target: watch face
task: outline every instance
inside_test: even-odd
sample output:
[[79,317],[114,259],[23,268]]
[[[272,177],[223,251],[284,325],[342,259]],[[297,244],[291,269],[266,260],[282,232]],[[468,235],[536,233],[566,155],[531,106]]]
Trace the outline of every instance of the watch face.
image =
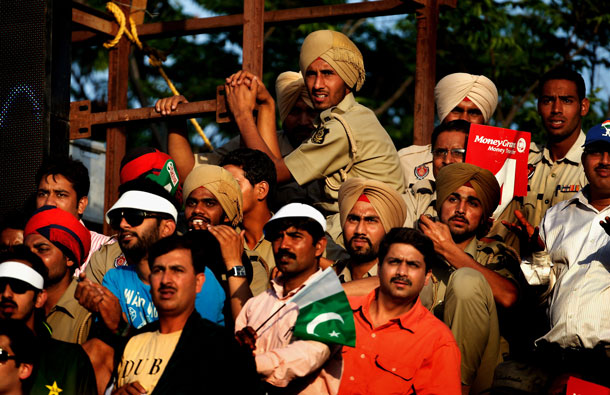
[[228,276],[242,277],[246,277],[246,271],[244,266],[235,266],[228,272]]

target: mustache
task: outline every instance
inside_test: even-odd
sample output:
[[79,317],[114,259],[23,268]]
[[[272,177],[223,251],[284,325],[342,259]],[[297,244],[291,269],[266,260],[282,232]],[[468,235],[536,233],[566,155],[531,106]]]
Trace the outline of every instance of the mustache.
[[605,170],[610,169],[610,164],[603,164],[602,163],[598,164],[595,168],[596,169],[594,170],[601,169]]
[[177,291],[176,288],[168,285],[161,284],[158,289],[159,293],[161,291],[167,290],[170,290]]
[[18,307],[16,303],[12,300],[4,298],[3,297],[0,301],[0,307],[12,307],[16,308]]
[[370,245],[368,246],[372,246],[370,239],[365,236],[358,235],[354,235],[349,241],[350,245],[352,241],[357,240],[364,240]]
[[398,281],[402,282],[408,285],[409,286],[413,285],[412,284],[411,280],[408,277],[404,276],[395,276],[390,279],[391,284],[392,283]]
[[294,260],[296,259],[296,255],[287,250],[281,250],[281,248],[278,252],[277,257],[279,259],[286,257]]
[[120,238],[125,235],[129,235],[133,236],[137,238],[139,238],[139,235],[135,232],[127,230],[121,229],[119,231],[119,238]]
[[465,218],[467,217],[457,214],[449,218],[449,221],[456,219],[458,219],[466,223],[467,224],[469,224],[469,221]]

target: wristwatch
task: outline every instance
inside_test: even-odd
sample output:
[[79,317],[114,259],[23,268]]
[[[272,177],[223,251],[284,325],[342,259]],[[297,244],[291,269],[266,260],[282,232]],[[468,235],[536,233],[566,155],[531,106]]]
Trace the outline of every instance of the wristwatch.
[[245,278],[246,276],[246,270],[244,266],[235,266],[226,272],[226,275],[227,279],[232,276],[237,277]]

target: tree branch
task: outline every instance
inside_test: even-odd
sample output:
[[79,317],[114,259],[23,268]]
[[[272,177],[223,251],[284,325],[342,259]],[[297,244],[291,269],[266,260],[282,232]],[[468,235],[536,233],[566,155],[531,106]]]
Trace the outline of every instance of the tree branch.
[[414,78],[413,76],[408,76],[402,83],[390,98],[384,102],[381,106],[374,110],[375,115],[379,116],[388,110],[404,93],[409,85],[413,82]]

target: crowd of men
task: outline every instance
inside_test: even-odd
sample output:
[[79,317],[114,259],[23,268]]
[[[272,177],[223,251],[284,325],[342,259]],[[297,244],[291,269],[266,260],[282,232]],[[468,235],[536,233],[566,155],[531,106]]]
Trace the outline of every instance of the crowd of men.
[[[240,135],[212,153],[193,153],[184,124],[170,116],[186,99],[179,95],[158,100],[154,108],[169,119],[168,154],[142,146],[126,154],[121,163],[119,198],[104,216],[116,234],[111,237],[88,230],[81,218],[88,205],[89,176],[82,162],[68,158],[49,158],[38,172],[32,207],[8,214],[0,227],[0,394],[176,394],[200,392],[211,386],[227,393],[391,394],[565,393],[571,377],[610,387],[610,250],[610,120],[599,124],[585,134],[580,125],[589,108],[582,76],[568,69],[555,68],[539,78],[538,109],[546,134],[546,145],[529,147],[527,196],[513,198],[499,215],[501,188],[492,171],[465,162],[470,125],[490,123],[499,97],[494,82],[483,76],[455,72],[441,79],[434,90],[439,123],[428,145],[397,149],[373,112],[354,98],[365,81],[364,59],[355,44],[340,32],[325,30],[311,33],[304,39],[299,60],[300,72],[286,72],[277,77],[275,100],[259,78],[243,70],[226,78],[226,99]],[[301,309],[292,301],[332,270],[349,300],[355,328],[355,347],[301,338],[293,332]],[[276,130],[276,105],[283,130]]]

